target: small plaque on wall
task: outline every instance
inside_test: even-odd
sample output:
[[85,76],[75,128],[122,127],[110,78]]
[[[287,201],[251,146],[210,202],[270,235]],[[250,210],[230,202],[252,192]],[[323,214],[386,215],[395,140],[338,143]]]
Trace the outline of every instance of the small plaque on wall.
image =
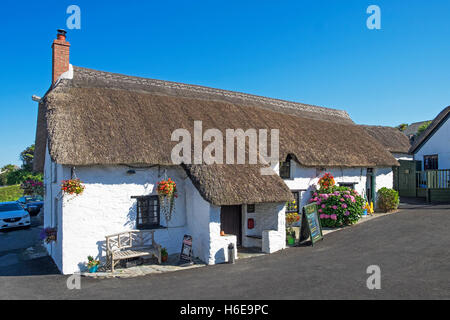
[[247,213],[254,213],[255,211],[255,204],[247,204]]

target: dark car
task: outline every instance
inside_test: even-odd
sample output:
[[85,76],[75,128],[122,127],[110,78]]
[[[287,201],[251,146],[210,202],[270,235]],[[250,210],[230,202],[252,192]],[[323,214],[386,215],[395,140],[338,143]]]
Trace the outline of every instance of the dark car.
[[24,209],[25,210],[29,212],[31,216],[33,216],[37,215],[40,211],[44,204],[43,198],[39,196],[24,196],[20,198],[17,201]]

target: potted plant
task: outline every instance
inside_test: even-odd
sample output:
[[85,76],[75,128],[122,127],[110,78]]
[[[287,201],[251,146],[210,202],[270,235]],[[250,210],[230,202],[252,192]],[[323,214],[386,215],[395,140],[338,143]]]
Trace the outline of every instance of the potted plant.
[[166,249],[167,248],[162,248],[161,251],[161,260],[162,262],[166,262],[168,259],[168,253]]
[[286,227],[287,225],[286,232],[286,237],[288,245],[294,245],[296,240],[295,233],[293,229],[293,225],[300,220],[300,216],[298,213],[294,212],[292,213],[287,213],[286,216]]
[[40,238],[47,244],[51,243],[52,242],[56,242],[57,236],[57,230],[56,228],[48,227],[42,230],[40,234]]
[[92,256],[88,256],[88,264],[87,262],[88,272],[91,273],[96,273],[100,262],[99,260],[95,260]]

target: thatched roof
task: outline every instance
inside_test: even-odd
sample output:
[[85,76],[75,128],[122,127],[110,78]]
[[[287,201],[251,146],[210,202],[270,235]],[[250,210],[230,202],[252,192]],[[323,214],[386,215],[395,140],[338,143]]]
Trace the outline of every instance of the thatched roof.
[[[189,130],[193,136],[194,120],[203,121],[203,132],[210,128],[216,128],[225,133],[225,129],[280,129],[280,158],[285,159],[290,153],[301,165],[327,167],[361,167],[394,166],[398,164],[388,151],[359,126],[354,125],[346,112],[262,97],[215,89],[163,81],[130,77],[75,67],[73,80],[63,79],[45,96],[39,108],[35,162],[37,170],[42,170],[47,140],[51,158],[58,163],[73,166],[126,164],[133,165],[171,165],[171,150],[176,143],[169,140],[174,129],[183,128]],[[255,169],[247,166],[215,166],[200,165],[188,167],[188,174],[206,199],[216,204],[230,204],[236,201],[241,203],[264,202],[278,198],[285,202],[287,196],[287,188],[279,177],[266,178],[254,175]],[[243,200],[245,190],[252,195]],[[228,189],[226,196],[218,194]]]
[[389,151],[392,153],[408,153],[411,145],[408,137],[398,129],[393,127],[381,126],[375,126],[363,125],[362,128],[370,135],[374,138]]
[[278,175],[261,175],[260,168],[262,167],[258,165],[221,165],[215,164],[213,165],[183,165],[188,175],[204,199],[216,205],[226,205],[247,204],[267,202],[276,202],[293,200],[293,197],[289,189],[283,181]]
[[411,147],[410,152],[411,153],[415,153],[424,143],[430,139],[432,135],[436,132],[445,121],[447,121],[450,116],[450,106],[448,106],[440,112],[427,128],[422,134],[418,136]]

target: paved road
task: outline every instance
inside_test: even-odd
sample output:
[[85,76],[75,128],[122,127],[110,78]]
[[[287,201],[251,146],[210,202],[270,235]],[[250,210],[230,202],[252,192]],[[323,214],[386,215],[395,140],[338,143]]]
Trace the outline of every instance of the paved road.
[[40,217],[31,217],[31,228],[27,229],[20,229],[2,230],[0,233],[0,276],[40,275],[45,274],[55,274],[58,270],[49,257],[46,257],[46,253],[44,248],[41,244],[39,235],[42,228],[42,222]]
[[[184,299],[188,298],[199,299],[440,299],[450,299],[450,205],[407,205],[399,213],[386,216],[337,232],[329,234],[324,241],[313,247],[292,248],[272,255],[240,260],[234,265],[219,265],[190,270],[129,279],[109,279],[99,280],[82,278],[81,290],[68,290],[66,286],[67,277],[59,275],[50,275],[11,277],[0,277],[0,299],[36,298],[65,299]],[[366,286],[366,268],[370,265],[378,265],[381,269],[381,290],[368,290]]]

